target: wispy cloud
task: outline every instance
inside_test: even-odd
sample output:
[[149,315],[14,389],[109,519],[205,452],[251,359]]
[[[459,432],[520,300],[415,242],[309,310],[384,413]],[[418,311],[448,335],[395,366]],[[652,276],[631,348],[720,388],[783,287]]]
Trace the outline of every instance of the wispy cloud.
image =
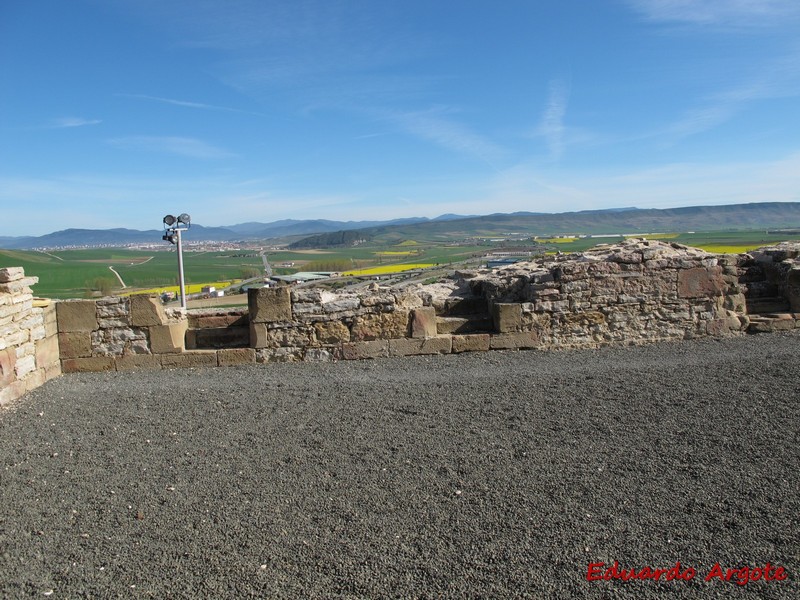
[[723,27],[750,28],[785,22],[786,19],[800,18],[800,4],[795,0],[628,0],[628,4],[646,19],[655,22]]
[[383,113],[383,118],[396,124],[405,132],[423,140],[430,142],[449,150],[483,160],[491,166],[493,161],[498,159],[505,154],[505,150],[488,139],[472,131],[468,127],[444,116],[451,110],[444,108],[435,108],[423,111],[392,111]]
[[549,86],[548,101],[540,122],[537,133],[545,138],[548,144],[551,157],[557,161],[563,154],[565,129],[564,123],[569,97],[569,86],[562,80],[552,80]]
[[167,136],[129,136],[120,138],[115,138],[108,140],[109,144],[116,148],[128,150],[165,153],[200,159],[211,159],[228,158],[235,155],[227,151],[203,141],[194,138]]
[[70,128],[88,126],[100,124],[103,120],[95,119],[89,119],[78,117],[63,117],[61,118],[53,119],[47,127],[55,129],[62,128]]
[[701,98],[696,107],[691,108],[659,134],[664,134],[672,141],[710,130],[729,121],[753,102],[765,100],[800,96],[800,54],[795,53],[761,66],[758,73],[750,79],[728,89]]
[[115,96],[137,99],[140,99],[168,104],[171,105],[196,109],[205,110],[229,112],[255,115],[258,116],[263,116],[262,114],[235,108],[213,105],[204,103],[180,100],[142,94],[128,94],[120,93]]

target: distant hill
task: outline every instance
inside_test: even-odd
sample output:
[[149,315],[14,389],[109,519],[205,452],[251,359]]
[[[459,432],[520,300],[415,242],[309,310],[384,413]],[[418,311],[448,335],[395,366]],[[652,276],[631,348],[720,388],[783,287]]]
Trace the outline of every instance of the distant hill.
[[[193,241],[241,241],[332,234],[322,238],[303,241],[302,247],[317,243],[324,245],[348,244],[360,239],[374,239],[387,242],[397,242],[410,239],[437,241],[456,240],[471,237],[504,237],[511,234],[546,236],[564,234],[632,234],[639,233],[791,228],[800,227],[800,202],[790,203],[757,203],[719,206],[701,206],[670,209],[642,209],[632,208],[597,210],[553,214],[528,212],[502,213],[479,216],[469,216],[448,214],[432,219],[422,217],[382,221],[282,220],[269,223],[251,222],[222,227],[206,227],[194,224],[186,236]],[[163,230],[141,231],[121,228],[108,230],[68,229],[37,237],[0,237],[0,247],[10,249],[49,248],[77,246],[122,245],[147,242],[160,243]],[[360,235],[352,236],[341,232],[358,230]]]

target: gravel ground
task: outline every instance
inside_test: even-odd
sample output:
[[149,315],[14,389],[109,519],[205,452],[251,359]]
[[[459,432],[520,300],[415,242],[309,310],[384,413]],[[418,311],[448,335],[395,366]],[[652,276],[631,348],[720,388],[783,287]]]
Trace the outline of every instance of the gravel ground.
[[[798,384],[800,377],[800,335],[790,333],[590,351],[556,352],[499,352],[325,364],[276,364],[208,370],[68,375],[48,383],[0,414],[0,593],[6,597],[97,598],[119,597],[410,598],[800,598]],[[625,568],[696,569],[692,580],[586,581],[589,564],[616,562]],[[789,572],[784,581],[703,581],[716,563],[726,568],[763,567],[768,562]]]

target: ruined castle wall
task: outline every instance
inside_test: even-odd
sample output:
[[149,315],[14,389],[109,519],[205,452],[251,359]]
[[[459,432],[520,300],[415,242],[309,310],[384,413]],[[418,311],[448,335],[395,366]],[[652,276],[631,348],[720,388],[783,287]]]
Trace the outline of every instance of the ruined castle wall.
[[[793,273],[800,273],[800,265],[786,263],[786,255],[775,254],[767,269],[751,255],[715,255],[678,245],[636,240],[575,255],[556,256],[503,269],[463,272],[436,284],[399,289],[378,287],[340,292],[288,286],[250,290],[247,309],[205,313],[165,310],[157,296],[114,297],[56,302],[57,347],[63,372],[221,366],[286,361],[326,361],[523,348],[552,349],[597,347],[612,344],[633,344],[741,334],[751,325],[747,307],[748,286],[765,273],[792,299]],[[31,312],[29,283],[19,273],[16,282],[2,284],[17,295],[0,303],[5,346],[14,345],[14,364],[4,359],[3,386],[37,372],[38,381],[47,374],[45,365],[31,364],[32,344],[46,337],[40,326],[44,314]],[[784,321],[769,320],[783,328],[800,327],[800,314]],[[9,329],[11,323],[25,324],[25,334]]]
[[743,331],[748,324],[743,290],[738,281],[738,256],[713,256],[700,251],[658,243],[641,242],[587,253],[578,259],[574,257],[542,261],[533,269],[516,267],[486,278],[478,278],[472,288],[489,299],[496,330],[501,333],[529,332],[535,347],[550,348],[588,347],[609,344],[632,344],[734,334]]
[[56,326],[55,305],[46,301],[43,306],[35,306],[31,287],[39,280],[35,277],[26,277],[22,268],[0,268],[0,406],[5,406],[49,379],[61,374]]

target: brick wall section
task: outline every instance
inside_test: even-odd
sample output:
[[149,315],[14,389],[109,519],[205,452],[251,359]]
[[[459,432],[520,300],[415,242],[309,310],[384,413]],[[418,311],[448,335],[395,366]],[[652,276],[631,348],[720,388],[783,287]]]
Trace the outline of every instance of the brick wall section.
[[61,373],[56,322],[55,305],[35,306],[31,287],[39,280],[35,277],[26,277],[22,268],[0,268],[0,406],[6,406],[29,391]]
[[[390,290],[376,285],[357,291],[332,292],[320,289],[281,287],[249,290],[249,313],[183,313],[178,310],[165,310],[157,296],[64,301],[55,304],[61,364],[63,372],[200,367],[295,361],[330,361],[512,349],[562,349],[742,334],[750,325],[746,302],[747,285],[739,280],[759,254],[718,256],[676,244],[635,240],[574,255],[558,256],[497,270],[463,272],[437,284]],[[25,323],[27,335],[10,330],[2,335],[5,347],[14,342],[13,363],[6,357],[3,368],[4,387],[31,373],[32,345],[42,333],[39,321],[22,316],[22,308],[31,311],[29,280],[12,268],[4,277],[8,295],[15,289],[14,300],[3,299],[1,307],[21,305],[20,310],[4,309],[0,323]],[[769,254],[771,263],[780,262],[781,288],[795,302],[791,290],[800,285],[796,278],[800,264],[784,262],[800,257],[800,244],[792,251]],[[215,332],[211,349],[194,349],[204,332]],[[216,347],[235,328],[236,347]],[[800,326],[800,318],[778,323],[781,329]],[[48,370],[35,362],[35,370],[46,369],[34,377],[43,378]],[[250,347],[241,347],[243,334]]]

